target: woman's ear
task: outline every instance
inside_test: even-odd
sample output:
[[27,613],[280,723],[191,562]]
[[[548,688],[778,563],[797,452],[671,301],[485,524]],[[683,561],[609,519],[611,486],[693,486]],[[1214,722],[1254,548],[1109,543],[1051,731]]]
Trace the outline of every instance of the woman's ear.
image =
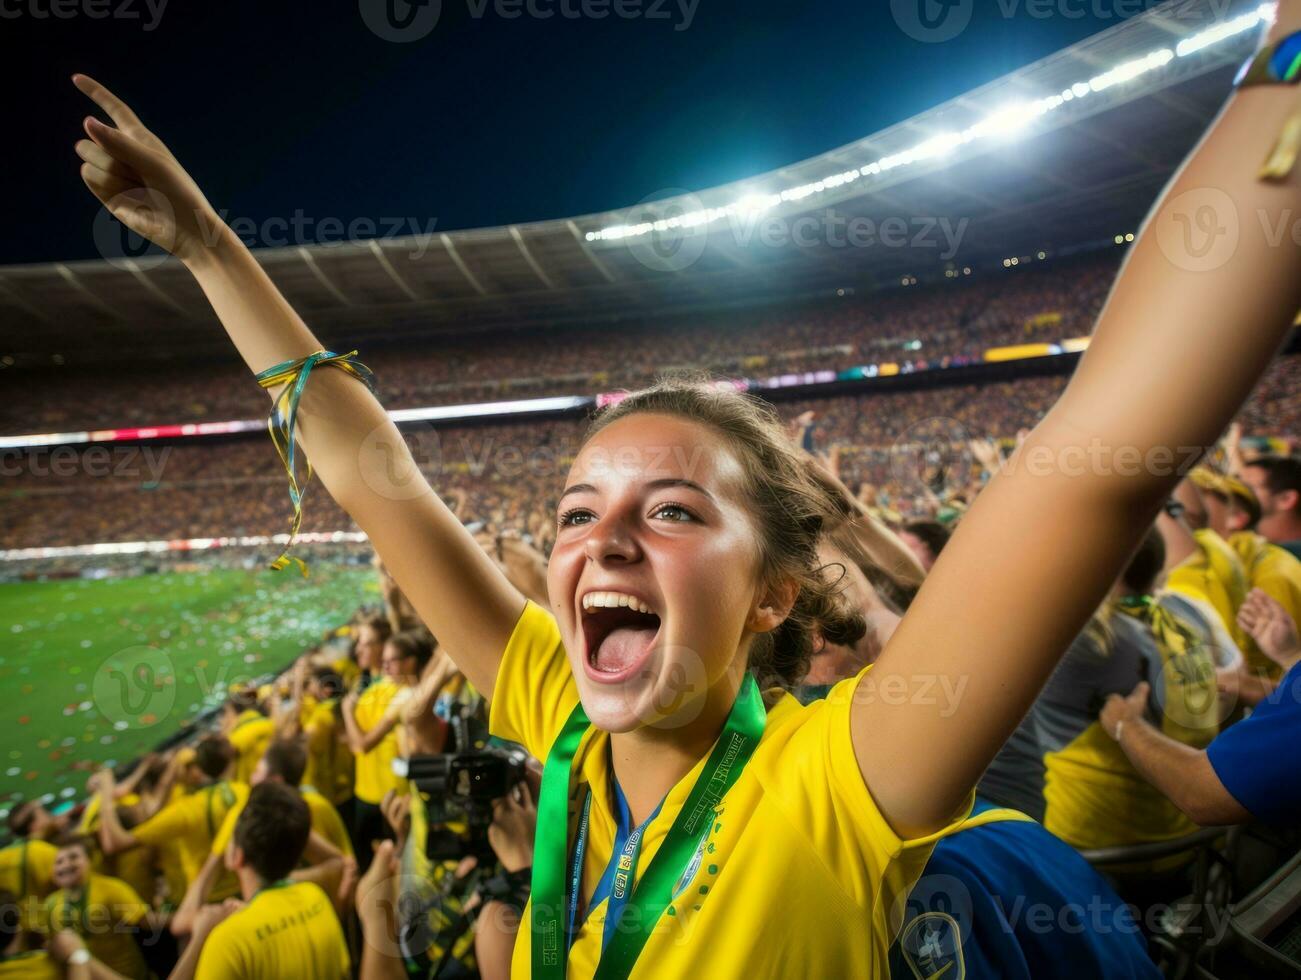
[[778,627],[789,615],[795,604],[799,590],[798,584],[792,579],[783,579],[777,583],[764,588],[751,611],[745,627],[751,632],[762,633],[770,632]]

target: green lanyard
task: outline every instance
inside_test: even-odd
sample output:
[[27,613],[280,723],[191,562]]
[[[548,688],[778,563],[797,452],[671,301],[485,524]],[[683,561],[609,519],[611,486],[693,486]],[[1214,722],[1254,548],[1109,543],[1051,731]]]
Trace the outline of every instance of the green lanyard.
[[[667,835],[628,900],[640,913],[624,917],[630,927],[618,930],[603,951],[593,980],[627,978],[661,915],[672,901],[674,888],[690,862],[702,833],[714,819],[717,805],[738,778],[762,736],[767,717],[760,691],[752,675],[747,674],[718,741]],[[568,805],[570,776],[574,754],[591,724],[580,703],[576,705],[551,749],[544,768],[539,802],[532,883],[531,929],[532,980],[563,980],[566,974],[568,949],[565,923]]]

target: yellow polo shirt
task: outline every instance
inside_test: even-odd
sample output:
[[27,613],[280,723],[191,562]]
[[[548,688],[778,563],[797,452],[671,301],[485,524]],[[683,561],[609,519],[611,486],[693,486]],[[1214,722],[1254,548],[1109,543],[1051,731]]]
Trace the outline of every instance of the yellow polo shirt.
[[228,736],[228,740],[238,753],[233,778],[237,782],[248,783],[253,771],[274,735],[274,722],[257,711],[249,709],[238,716],[234,727]]
[[[850,710],[858,677],[838,683],[826,699],[804,707],[787,694],[771,708],[760,744],[707,827],[670,906],[658,922],[630,975],[635,980],[688,976],[756,980],[792,977],[889,977],[888,953],[907,894],[919,877],[936,842],[961,822],[923,839],[901,841],[880,813],[864,783],[850,739]],[[491,733],[523,744],[531,754],[543,760],[579,697],[554,619],[530,601],[515,629],[501,664],[491,708]],[[577,781],[589,784],[593,799],[582,883],[586,906],[610,857],[616,828],[608,753],[609,733],[591,730],[584,738],[573,763]],[[644,834],[637,875],[649,866],[704,766],[704,758],[670,792]],[[602,901],[586,916],[569,954],[570,977],[592,977],[600,954],[606,902]],[[513,976],[529,976],[531,941],[527,909],[513,952]],[[579,793],[571,805],[570,844],[574,836]]]
[[[332,804],[312,787],[303,787],[299,792],[309,808],[312,829],[345,855],[352,856],[354,852],[342,819]],[[246,804],[246,799],[236,804],[227,814],[212,844],[211,854],[222,857],[233,836],[235,825]]]
[[49,954],[43,950],[34,950],[17,954],[0,960],[0,980],[63,980],[64,974],[63,968],[50,959]]
[[[392,772],[392,763],[399,755],[398,730],[401,726],[399,721],[369,752],[357,754],[355,758],[355,794],[358,799],[377,806],[390,788],[400,794],[406,791],[406,781]],[[373,729],[391,708],[397,709],[411,694],[411,689],[403,687],[386,678],[370,685],[358,700],[355,710],[355,720],[363,732]]]
[[45,907],[45,929],[50,935],[62,929],[71,929],[81,936],[92,956],[119,974],[129,978],[143,978],[149,974],[139,947],[128,928],[138,925],[150,909],[136,891],[119,879],[92,873],[88,877],[84,901],[70,901],[68,892],[62,889],[55,892],[48,898]]
[[312,882],[268,886],[253,896],[245,906],[215,927],[209,935],[200,954],[195,974],[196,980],[277,980],[298,976],[315,980],[350,980],[350,958],[341,925],[325,892]]
[[[1301,562],[1288,551],[1271,543],[1258,533],[1243,531],[1231,536],[1230,543],[1242,560],[1252,588],[1259,588],[1280,603],[1296,623],[1301,627]],[[1264,668],[1275,680],[1282,676],[1282,668],[1258,652],[1250,664]]]
[[300,711],[300,723],[306,737],[307,763],[302,783],[314,787],[338,806],[353,796],[354,760],[348,746],[341,737],[342,723],[335,715],[337,702],[333,700],[318,702],[306,697]]
[[1248,651],[1249,638],[1237,623],[1237,613],[1250,588],[1246,571],[1239,556],[1226,541],[1211,529],[1200,529],[1193,532],[1198,548],[1195,552],[1169,572],[1166,583],[1168,589],[1207,603],[1215,610],[1235,644],[1254,662]]
[[[196,880],[211,850],[213,841],[229,811],[247,799],[249,787],[244,783],[222,781],[205,787],[166,806],[153,817],[131,831],[139,842],[153,846],[158,850],[161,863],[176,861],[187,886]],[[238,893],[238,885],[232,873],[225,870],[215,883],[208,897],[210,901],[219,901]],[[172,899],[179,904],[180,896]]]
[[0,888],[12,892],[19,900],[20,918],[24,926],[30,928],[39,917],[40,907],[46,898],[54,891],[53,868],[58,849],[55,845],[40,839],[18,841],[0,851]]

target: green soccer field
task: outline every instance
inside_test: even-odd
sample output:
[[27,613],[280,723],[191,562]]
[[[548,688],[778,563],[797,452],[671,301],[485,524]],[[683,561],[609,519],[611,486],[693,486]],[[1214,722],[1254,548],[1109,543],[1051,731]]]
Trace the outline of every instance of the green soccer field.
[[0,772],[0,820],[15,799],[46,795],[73,798],[83,795],[87,773],[99,764],[123,762],[153,747],[187,721],[220,702],[226,688],[276,670],[309,645],[318,643],[324,631],[347,620],[360,603],[379,600],[373,571],[315,561],[310,579],[286,572],[224,570],[148,575],[135,578],[0,584]]

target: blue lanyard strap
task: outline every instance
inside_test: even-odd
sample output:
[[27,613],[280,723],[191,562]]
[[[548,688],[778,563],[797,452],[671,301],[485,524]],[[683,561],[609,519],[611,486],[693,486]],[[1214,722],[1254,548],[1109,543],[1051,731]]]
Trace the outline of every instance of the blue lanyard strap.
[[592,795],[590,788],[586,795],[576,837],[573,861],[571,867],[568,894],[568,920],[566,942],[566,961],[568,950],[572,943],[577,927],[577,909],[581,885],[583,862],[587,841]]
[[[602,950],[609,944],[615,933],[633,890],[641,847],[645,832],[652,821],[659,815],[663,802],[637,827],[631,827],[631,813],[624,795],[616,780],[614,786],[617,808],[617,823],[616,836],[609,861],[585,911],[584,921],[602,901],[608,901],[603,930]],[[581,814],[570,873],[569,910],[569,942],[571,946],[577,932],[577,907],[581,884],[584,858],[589,829],[592,794],[589,789]]]

